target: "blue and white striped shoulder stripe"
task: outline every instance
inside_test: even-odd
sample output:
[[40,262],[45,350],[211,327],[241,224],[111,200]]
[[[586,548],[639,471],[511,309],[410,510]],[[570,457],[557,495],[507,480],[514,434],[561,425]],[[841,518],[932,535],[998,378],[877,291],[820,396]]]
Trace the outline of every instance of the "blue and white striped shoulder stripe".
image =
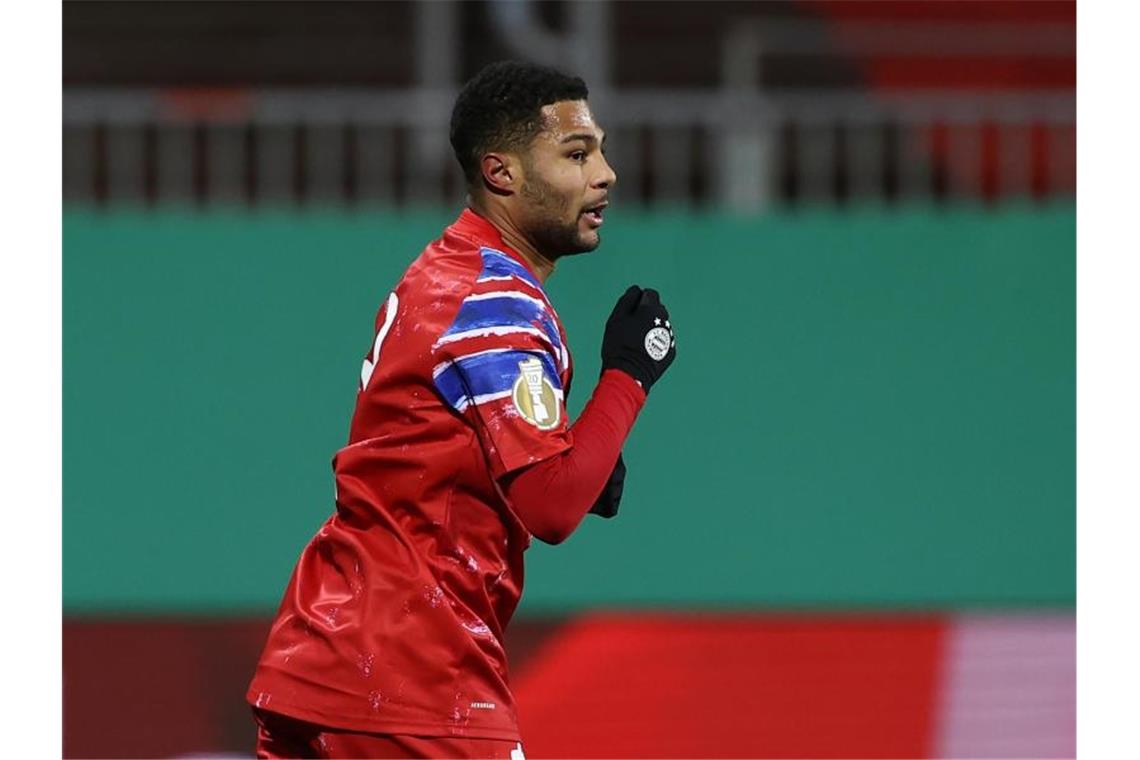
[[564,365],[566,360],[559,330],[545,302],[529,294],[516,290],[498,290],[490,292],[468,295],[461,304],[453,322],[436,342],[436,346],[474,338],[519,334],[532,335],[548,345]]
[[462,413],[472,402],[476,405],[509,397],[522,373],[521,364],[529,364],[536,358],[542,362],[544,372],[554,389],[555,396],[561,404],[563,397],[561,380],[548,353],[503,348],[480,351],[439,363],[433,370],[433,379],[436,387],[449,405],[457,411]]
[[520,280],[545,293],[541,283],[521,264],[513,258],[503,252],[487,247],[480,248],[480,254],[483,262],[481,271],[476,281],[478,283],[497,281],[509,281],[513,279]]

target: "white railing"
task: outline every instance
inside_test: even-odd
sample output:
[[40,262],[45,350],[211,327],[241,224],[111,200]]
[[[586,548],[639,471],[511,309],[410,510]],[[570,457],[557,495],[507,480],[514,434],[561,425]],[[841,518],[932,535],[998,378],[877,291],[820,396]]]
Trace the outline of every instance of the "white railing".
[[[713,205],[744,211],[761,210],[770,204],[934,197],[944,199],[1072,194],[1075,190],[1075,96],[1068,94],[870,94],[863,92],[786,92],[762,94],[729,87],[716,91],[610,91],[591,98],[595,114],[608,133],[607,149],[620,177],[615,193],[626,202]],[[206,94],[149,90],[66,90],[63,97],[65,199],[80,202],[133,202],[423,204],[461,201],[463,182],[446,137],[454,91],[268,90]]]
[[[932,23],[902,20],[868,21],[783,16],[743,3],[718,33],[719,86],[704,90],[615,90],[612,64],[620,46],[612,2],[567,2],[561,32],[544,27],[534,1],[492,0],[488,17],[509,54],[564,67],[585,77],[619,180],[615,194],[628,202],[709,205],[749,212],[784,203],[833,203],[853,200],[966,199],[1075,194],[1075,91],[950,93],[768,89],[762,69],[781,56],[836,58],[851,73],[869,56],[902,56],[915,59],[970,58],[1076,59],[1072,24]],[[249,92],[193,93],[156,90],[64,89],[64,198],[80,202],[138,202],[396,204],[455,202],[463,198],[463,182],[447,141],[447,122],[460,78],[461,8],[452,0],[413,4],[413,81],[402,91],[257,89]],[[660,55],[677,57],[682,51],[664,48]]]

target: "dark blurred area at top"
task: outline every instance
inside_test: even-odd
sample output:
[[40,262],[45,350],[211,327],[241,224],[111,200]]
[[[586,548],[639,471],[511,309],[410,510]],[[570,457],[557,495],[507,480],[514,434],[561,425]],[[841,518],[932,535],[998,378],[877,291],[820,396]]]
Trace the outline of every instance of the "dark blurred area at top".
[[766,2],[474,2],[64,2],[63,17],[65,199],[80,202],[359,203],[454,202],[463,191],[441,135],[453,91],[488,62],[531,56],[585,77],[610,141],[621,180],[617,192],[628,200],[757,211],[779,204],[925,199],[939,201],[1071,197],[1075,192],[1076,2],[988,2],[785,0]]
[[[413,2],[71,2],[63,3],[63,85],[142,86],[327,86],[408,87],[414,85]],[[914,2],[831,2],[687,0],[613,2],[613,87],[714,87],[720,84],[720,35],[725,25],[745,16],[776,20],[812,19],[968,23],[1076,24],[1076,5],[1071,2],[940,2],[933,0]],[[1049,58],[1020,59],[1015,49],[999,64],[946,59],[934,65],[916,65],[915,56],[868,57],[868,67],[855,66],[840,51],[822,50],[815,54],[774,52],[761,68],[760,85],[847,87],[869,78],[893,86],[1075,87],[1075,60],[1061,51]],[[462,43],[459,47],[461,74],[464,80],[489,63],[511,55],[489,17],[488,1],[458,2]],[[566,3],[550,1],[535,4],[542,22],[554,32],[566,31]]]

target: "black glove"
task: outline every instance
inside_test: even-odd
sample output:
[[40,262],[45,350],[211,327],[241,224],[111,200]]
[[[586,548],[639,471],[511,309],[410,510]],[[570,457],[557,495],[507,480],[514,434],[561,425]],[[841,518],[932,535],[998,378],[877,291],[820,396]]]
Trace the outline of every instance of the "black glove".
[[597,500],[589,511],[606,519],[614,517],[617,513],[623,491],[626,467],[620,453],[612,473]]
[[602,369],[618,369],[625,372],[639,382],[646,393],[672,363],[676,356],[675,338],[667,309],[661,304],[657,291],[633,285],[619,299],[606,323],[602,344]]

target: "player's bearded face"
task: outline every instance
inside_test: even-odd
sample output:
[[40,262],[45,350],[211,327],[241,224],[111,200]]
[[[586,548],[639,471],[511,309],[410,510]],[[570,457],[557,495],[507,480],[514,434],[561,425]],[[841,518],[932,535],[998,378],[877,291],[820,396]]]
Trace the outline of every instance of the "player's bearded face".
[[523,157],[524,178],[518,195],[525,208],[526,232],[538,249],[551,258],[591,251],[598,247],[605,203],[616,176],[600,150],[604,135],[596,125],[585,101],[563,101],[543,108],[544,128]]
[[572,199],[547,182],[540,176],[528,173],[528,178],[524,181],[520,193],[529,204],[529,223],[527,232],[538,250],[553,258],[594,250],[600,244],[600,237],[595,233],[593,239],[583,233],[578,222],[578,215],[573,206]]

